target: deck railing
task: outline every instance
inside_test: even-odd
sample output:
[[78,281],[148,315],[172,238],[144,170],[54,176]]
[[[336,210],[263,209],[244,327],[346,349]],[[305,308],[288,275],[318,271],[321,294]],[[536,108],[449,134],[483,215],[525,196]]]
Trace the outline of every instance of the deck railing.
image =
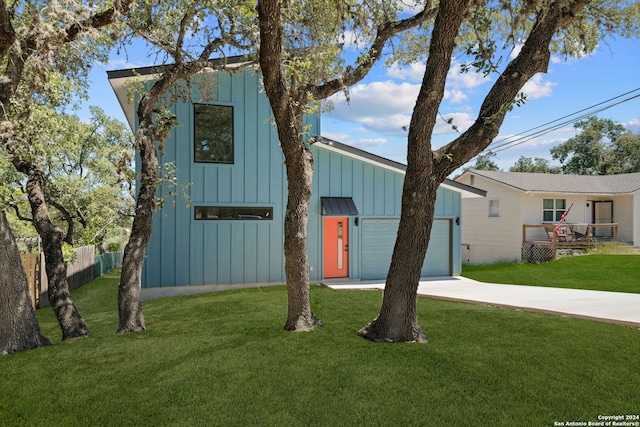
[[558,249],[564,249],[581,248],[604,242],[619,241],[618,223],[599,223],[595,224],[561,224],[555,232],[556,224],[524,224],[522,237],[523,247],[523,260],[533,260],[533,262],[548,261],[556,258]]

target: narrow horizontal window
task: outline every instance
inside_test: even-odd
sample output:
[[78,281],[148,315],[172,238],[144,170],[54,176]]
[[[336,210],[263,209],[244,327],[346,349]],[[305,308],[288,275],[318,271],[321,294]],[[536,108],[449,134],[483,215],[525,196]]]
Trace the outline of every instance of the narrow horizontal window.
[[214,163],[224,163],[229,164],[234,163],[233,108],[230,106],[226,106],[199,104],[194,104],[194,150],[195,162]]
[[272,220],[273,214],[273,207],[233,207],[211,206],[195,206],[195,219],[198,220]]

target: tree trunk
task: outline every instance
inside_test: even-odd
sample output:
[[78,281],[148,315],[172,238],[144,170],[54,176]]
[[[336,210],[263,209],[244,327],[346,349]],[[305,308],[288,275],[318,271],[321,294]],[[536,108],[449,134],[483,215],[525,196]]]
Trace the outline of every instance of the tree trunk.
[[126,333],[146,330],[141,300],[141,277],[144,262],[153,227],[153,215],[156,205],[156,193],[159,183],[159,163],[155,143],[164,141],[168,137],[170,129],[177,124],[173,116],[163,116],[154,111],[154,107],[178,80],[182,79],[186,80],[191,76],[201,71],[210,65],[209,58],[212,52],[223,44],[223,40],[217,39],[204,48],[199,61],[188,63],[180,62],[166,70],[143,96],[139,104],[137,113],[139,124],[136,142],[141,162],[140,187],[137,198],[134,220],[129,240],[124,250],[123,263],[118,291],[119,325],[115,333]]
[[[436,195],[438,184],[428,185],[422,180],[410,179],[407,175],[403,192],[402,213],[391,263],[386,282],[382,305],[378,317],[357,332],[361,336],[374,341],[427,343],[428,339],[418,324],[416,309],[417,293],[421,272],[427,249],[433,221]],[[429,175],[426,171],[420,175]]]
[[155,148],[154,138],[151,136],[154,128],[151,115],[143,116],[146,103],[141,102],[139,107],[140,127],[138,138],[138,142],[141,161],[141,181],[130,238],[124,250],[123,263],[118,291],[119,324],[116,333],[125,333],[142,331],[146,329],[141,299],[141,278],[144,261],[153,226],[153,216],[156,200],[156,193],[158,182],[158,160]]
[[468,0],[442,0],[434,25],[426,70],[411,121],[408,140],[407,168],[403,187],[401,216],[397,238],[385,287],[381,309],[379,316],[359,331],[358,335],[374,341],[429,342],[418,324],[416,309],[417,289],[429,241],[434,213],[436,194],[439,185],[446,176],[440,176],[434,168],[434,158],[431,148],[431,137],[437,116],[438,107],[444,96],[446,77],[449,69],[457,35],[468,5]]
[[37,318],[31,302],[26,275],[13,234],[6,219],[4,211],[0,210],[0,258],[0,355],[4,355],[47,345],[51,345],[50,341],[41,335]]
[[448,175],[486,148],[497,134],[507,112],[524,84],[538,72],[546,72],[550,56],[549,45],[555,33],[560,27],[569,25],[590,0],[578,0],[571,2],[553,2],[540,11],[531,31],[518,56],[510,62],[485,98],[476,122],[456,140],[435,151],[431,151],[430,142],[439,106],[443,97],[447,71],[449,70],[456,36],[469,0],[443,0],[434,25],[425,74],[411,121],[408,139],[408,163],[403,190],[401,220],[379,316],[359,331],[359,335],[375,341],[428,341],[417,323],[416,308],[416,294],[422,265],[428,245],[433,220],[436,194],[438,187]]
[[48,295],[50,304],[53,309],[62,330],[62,340],[67,339],[85,337],[89,335],[87,325],[77,309],[70,295],[67,279],[67,268],[63,255],[62,246],[64,242],[65,233],[51,221],[46,203],[45,191],[45,179],[40,171],[33,169],[29,171],[27,185],[27,194],[32,212],[33,224],[41,238],[45,257],[45,268],[48,280]]
[[284,225],[285,240],[284,245],[285,265],[288,299],[288,313],[284,329],[292,331],[309,331],[318,326],[322,326],[322,322],[312,313],[309,295],[310,285],[307,246],[307,231],[309,207],[312,188],[313,160],[312,154],[305,146],[303,139],[303,113],[306,102],[306,92],[296,93],[294,89],[287,88],[285,75],[281,67],[283,61],[282,46],[282,30],[280,22],[280,4],[278,0],[260,0],[258,4],[261,43],[260,50],[260,64],[263,75],[263,82],[274,116],[281,146],[284,154],[288,183],[288,199]]
[[312,313],[309,293],[310,289],[309,268],[307,253],[307,232],[309,208],[312,188],[313,162],[312,154],[298,141],[288,142],[289,147],[294,145],[298,148],[286,156],[288,184],[288,199],[284,224],[284,247],[288,305],[287,319],[284,328],[291,331],[309,331],[318,326],[322,326],[322,322]]

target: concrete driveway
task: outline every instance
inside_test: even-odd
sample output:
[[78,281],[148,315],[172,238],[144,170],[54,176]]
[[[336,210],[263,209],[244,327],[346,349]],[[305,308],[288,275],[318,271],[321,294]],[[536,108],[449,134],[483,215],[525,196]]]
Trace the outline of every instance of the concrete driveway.
[[[437,277],[421,280],[418,289],[419,296],[517,309],[598,321],[640,328],[640,294],[554,288],[486,283],[480,282],[460,276],[452,277]],[[361,281],[357,282],[335,281],[323,281],[324,285],[334,289],[384,289],[385,281]]]

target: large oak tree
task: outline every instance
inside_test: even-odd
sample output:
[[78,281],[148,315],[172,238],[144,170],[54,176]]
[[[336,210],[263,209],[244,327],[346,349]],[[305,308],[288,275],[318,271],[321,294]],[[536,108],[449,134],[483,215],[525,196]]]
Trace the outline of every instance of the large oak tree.
[[[7,221],[4,211],[0,210],[0,245],[2,249],[0,253],[0,356],[51,344],[49,340],[41,335],[39,326],[29,293],[26,273],[22,264],[18,248],[15,239]],[[5,272],[12,272],[12,274],[2,274]]]
[[609,119],[602,119],[594,116],[574,124],[575,128],[581,130],[577,135],[551,149],[552,158],[561,162],[562,173],[585,175],[604,175],[640,172],[640,136],[629,131],[621,124]]
[[[442,0],[439,4],[436,18],[428,37],[429,46],[425,72],[410,124],[408,135],[408,162],[403,190],[401,219],[379,315],[359,331],[359,335],[374,341],[428,342],[427,338],[420,326],[416,314],[416,293],[432,227],[437,188],[447,176],[485,149],[497,135],[506,114],[518,100],[518,96],[525,83],[537,73],[547,71],[552,49],[568,54],[580,55],[593,50],[597,41],[608,32],[617,31],[625,35],[637,35],[637,23],[631,17],[638,14],[638,5],[634,2],[571,0],[513,2],[475,2],[468,0]],[[502,40],[521,43],[520,51],[499,74],[480,107],[475,122],[455,139],[441,148],[432,149],[431,141],[439,107],[444,95],[447,73],[451,66],[453,56],[459,48],[470,57],[469,66],[489,74],[499,70],[494,55],[501,35],[505,36]]]
[[[31,208],[34,225],[42,239],[49,285],[49,299],[62,330],[63,339],[88,336],[87,326],[70,296],[66,279],[66,267],[61,250],[64,234],[61,229],[53,224],[48,213],[46,182],[41,164],[29,155],[29,148],[38,134],[37,126],[32,126],[32,110],[37,107],[60,108],[68,104],[86,80],[89,68],[93,60],[104,56],[109,41],[100,29],[116,22],[129,6],[129,0],[117,0],[111,4],[99,3],[88,5],[82,2],[11,1],[0,0],[0,145],[16,168],[27,176],[26,190]],[[19,271],[0,271],[0,275],[16,278],[5,285],[16,286],[16,293],[21,287]],[[8,268],[17,264],[8,262],[1,267]]]
[[135,12],[129,14],[125,22],[129,30],[129,39],[143,39],[153,54],[164,58],[165,65],[159,66],[152,82],[133,87],[134,95],[141,97],[137,108],[138,128],[135,138],[135,146],[140,158],[140,180],[131,235],[124,251],[123,263],[118,293],[119,324],[116,333],[123,333],[141,331],[146,329],[141,300],[141,276],[144,261],[153,226],[153,214],[158,202],[156,193],[161,182],[158,153],[173,126],[177,124],[169,106],[178,100],[190,100],[192,87],[198,87],[205,100],[210,90],[206,71],[224,70],[228,67],[225,59],[214,63],[209,59],[213,56],[224,57],[229,50],[244,51],[251,45],[252,2],[234,1],[192,0],[181,2],[149,0],[140,2]]
[[[312,188],[313,156],[307,145],[310,138],[304,127],[304,115],[320,101],[362,80],[381,56],[387,41],[400,32],[419,25],[431,19],[434,10],[429,3],[421,12],[402,20],[396,20],[396,2],[370,2],[307,0],[295,2],[284,2],[280,0],[259,0],[258,5],[258,16],[260,31],[260,48],[259,59],[266,93],[271,105],[281,147],[284,154],[288,184],[288,196],[284,226],[284,246],[288,309],[285,329],[293,331],[308,331],[323,324],[312,312],[309,296],[309,266],[307,256],[307,230],[309,207]],[[371,38],[371,43],[356,60],[354,65],[345,67],[340,64],[340,47],[338,43],[346,28]]]

